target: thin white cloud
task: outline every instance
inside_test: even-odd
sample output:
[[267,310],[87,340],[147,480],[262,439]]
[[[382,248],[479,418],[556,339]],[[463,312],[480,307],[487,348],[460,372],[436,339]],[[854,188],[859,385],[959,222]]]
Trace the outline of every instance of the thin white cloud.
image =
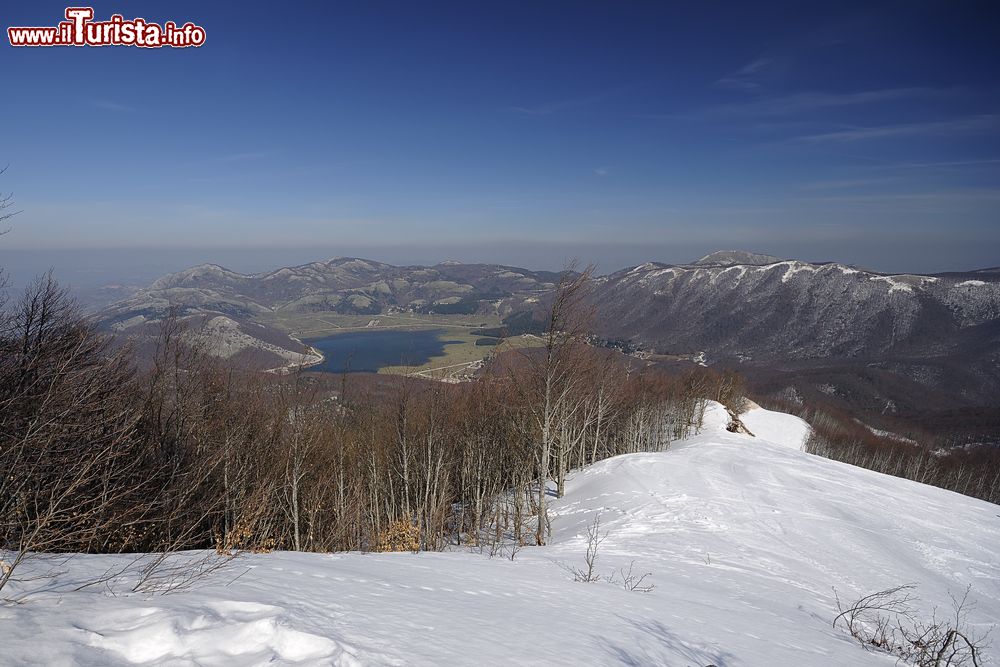
[[943,137],[967,134],[977,134],[987,132],[995,132],[1000,126],[1000,115],[986,114],[941,121],[906,123],[869,127],[858,127],[832,132],[794,137],[793,141],[808,143],[847,143],[907,136],[936,136]]
[[913,99],[925,99],[953,95],[955,90],[921,87],[910,87],[906,88],[891,88],[843,93],[835,93],[812,91],[756,99],[741,103],[721,106],[709,109],[706,113],[716,116],[770,116],[791,115],[821,110],[871,105]]
[[529,115],[549,115],[561,111],[569,109],[588,105],[594,103],[603,99],[607,95],[596,95],[591,96],[548,102],[532,106],[512,106],[507,110],[517,113]]
[[548,115],[567,110],[591,105],[642,86],[643,82],[634,82],[629,84],[621,86],[595,94],[546,102],[534,105],[512,106],[506,108],[507,111],[529,115]]
[[971,167],[983,167],[993,165],[1000,165],[1000,159],[972,159],[970,160],[958,160],[942,161],[920,162],[909,162],[880,165],[876,167],[870,167],[876,169],[945,169]]
[[878,185],[899,180],[898,178],[872,178],[870,179],[852,179],[832,180],[816,181],[804,184],[799,189],[805,191],[844,190],[862,188],[874,185]]
[[773,58],[763,57],[752,61],[746,64],[737,70],[715,81],[715,85],[719,87],[742,91],[753,92],[758,90],[762,87],[757,77],[771,66],[774,62]]
[[635,117],[656,119],[743,120],[749,118],[774,118],[805,115],[816,112],[913,100],[940,98],[952,96],[957,93],[956,89],[945,89],[922,87],[907,87],[836,93],[817,91],[808,91],[783,95],[767,96],[761,95],[745,101],[713,106],[679,114],[636,114]]
[[987,188],[955,188],[957,189],[923,192],[855,194],[834,195],[810,198],[801,200],[815,203],[830,204],[838,203],[857,204],[871,204],[886,203],[894,205],[910,203],[926,206],[936,205],[949,206],[972,203],[988,203],[993,205],[1000,200],[1000,190]]

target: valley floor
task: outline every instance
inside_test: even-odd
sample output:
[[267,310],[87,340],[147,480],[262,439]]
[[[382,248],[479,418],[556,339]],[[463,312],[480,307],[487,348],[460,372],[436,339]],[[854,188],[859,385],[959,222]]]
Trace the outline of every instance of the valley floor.
[[[950,609],[949,593],[960,596],[971,586],[970,628],[984,633],[1000,616],[1000,506],[805,454],[799,450],[808,429],[795,417],[754,409],[744,419],[756,437],[726,433],[724,411],[712,405],[701,433],[663,453],[618,456],[573,475],[564,498],[554,502],[553,538],[550,546],[524,549],[512,560],[473,553],[333,554],[278,553],[248,556],[187,590],[167,595],[135,595],[125,579],[75,592],[73,583],[92,579],[125,560],[123,556],[78,556],[61,565],[56,588],[30,595],[20,604],[0,603],[0,663],[21,665],[234,664],[542,665],[811,666],[896,664],[894,658],[865,651],[842,630],[830,628],[836,609],[834,587],[844,600],[905,583],[917,584],[921,613]],[[587,526],[599,512],[606,537],[596,567],[604,574],[635,563],[636,571],[651,572],[652,592],[630,592],[608,583],[575,583],[564,566],[583,567]],[[28,582],[5,589],[0,597],[13,597],[39,583]],[[996,663],[1000,653],[994,645],[985,656]]]

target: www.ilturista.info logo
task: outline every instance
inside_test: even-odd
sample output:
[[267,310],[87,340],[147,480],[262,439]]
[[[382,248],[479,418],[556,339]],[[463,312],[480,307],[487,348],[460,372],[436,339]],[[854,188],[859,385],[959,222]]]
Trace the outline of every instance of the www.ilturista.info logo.
[[126,21],[121,14],[113,14],[108,21],[93,21],[94,11],[92,7],[68,7],[65,11],[66,21],[60,21],[56,27],[10,27],[6,30],[12,47],[89,46],[133,46],[145,48],[171,47],[175,48],[200,47],[205,43],[206,33],[204,28],[189,22],[179,26],[174,21],[168,21],[162,25],[148,22],[141,17]]

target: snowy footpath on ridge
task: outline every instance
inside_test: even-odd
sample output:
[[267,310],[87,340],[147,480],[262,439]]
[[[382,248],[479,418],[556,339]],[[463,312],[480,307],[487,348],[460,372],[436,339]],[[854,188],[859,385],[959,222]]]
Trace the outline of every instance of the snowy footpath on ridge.
[[[1000,620],[1000,506],[802,453],[808,428],[799,418],[755,408],[743,420],[755,437],[725,431],[725,410],[712,403],[700,433],[660,453],[618,456],[572,474],[564,498],[552,501],[553,534],[550,546],[521,549],[514,561],[462,551],[412,554],[314,554],[285,552],[245,556],[186,591],[155,596],[126,593],[130,586],[73,588],[128,560],[126,556],[77,556],[62,565],[57,583],[17,604],[0,603],[0,665],[235,665],[268,663],[314,665],[675,665],[681,667],[894,665],[893,657],[869,652],[831,622],[837,611],[833,588],[846,600],[902,584],[916,584],[921,614],[950,610],[949,593],[960,597],[971,585],[969,627],[981,633]],[[565,566],[583,568],[588,527],[599,513],[606,536],[596,566],[603,575],[635,563],[635,571],[651,573],[652,592],[631,592],[609,583],[575,583]],[[998,663],[1000,637],[994,637],[985,665]],[[35,582],[10,586],[2,595],[13,598]]]

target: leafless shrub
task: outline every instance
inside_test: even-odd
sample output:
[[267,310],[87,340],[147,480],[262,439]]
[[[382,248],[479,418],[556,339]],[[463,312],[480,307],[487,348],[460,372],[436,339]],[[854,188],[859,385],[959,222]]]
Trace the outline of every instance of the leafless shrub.
[[970,587],[961,598],[952,597],[952,614],[942,620],[935,609],[930,620],[919,619],[913,609],[915,585],[907,584],[869,594],[845,606],[837,595],[838,614],[833,621],[833,627],[843,626],[867,650],[880,651],[896,656],[903,662],[919,667],[980,667],[982,653],[987,644],[986,636],[973,633],[968,626],[967,617],[973,606],[969,599]]
[[625,590],[632,592],[650,592],[656,587],[652,584],[646,582],[653,575],[649,572],[639,574],[634,570],[635,566],[635,561],[631,561],[627,570],[622,568],[607,577],[607,581],[613,584],[622,586]]
[[844,607],[835,590],[838,612],[833,622],[834,627],[842,623],[849,633],[867,648],[873,648],[893,652],[897,646],[897,627],[899,619],[912,620],[911,602],[916,600],[912,593],[916,586],[912,584],[907,584],[869,594]]
[[523,545],[517,541],[499,541],[490,544],[488,554],[490,558],[500,557],[514,561],[518,553],[523,549]]
[[137,593],[164,595],[189,590],[202,579],[232,565],[239,554],[219,554],[213,551],[200,551],[176,553],[168,552],[146,555],[141,563],[137,579],[131,590]]
[[524,547],[523,537],[502,532],[500,521],[495,519],[497,531],[485,531],[482,539],[478,540],[476,544],[479,548],[480,553],[485,553],[491,558],[501,557],[506,559],[515,560],[516,556]]
[[587,532],[588,536],[585,557],[585,567],[581,569],[573,566],[566,566],[569,572],[573,574],[574,581],[587,582],[601,581],[602,577],[596,573],[596,563],[598,558],[600,546],[608,537],[608,531],[602,532],[600,528],[601,522],[600,513],[588,527]]
[[601,545],[608,538],[608,531],[601,531],[601,518],[599,513],[587,528],[587,546],[585,554],[585,566],[581,568],[560,563],[561,567],[573,576],[574,581],[585,582],[593,582],[602,581],[621,587],[631,592],[651,592],[655,587],[647,581],[653,574],[649,572],[636,572],[634,560],[629,564],[628,568],[621,568],[606,576],[598,575],[596,566]]

